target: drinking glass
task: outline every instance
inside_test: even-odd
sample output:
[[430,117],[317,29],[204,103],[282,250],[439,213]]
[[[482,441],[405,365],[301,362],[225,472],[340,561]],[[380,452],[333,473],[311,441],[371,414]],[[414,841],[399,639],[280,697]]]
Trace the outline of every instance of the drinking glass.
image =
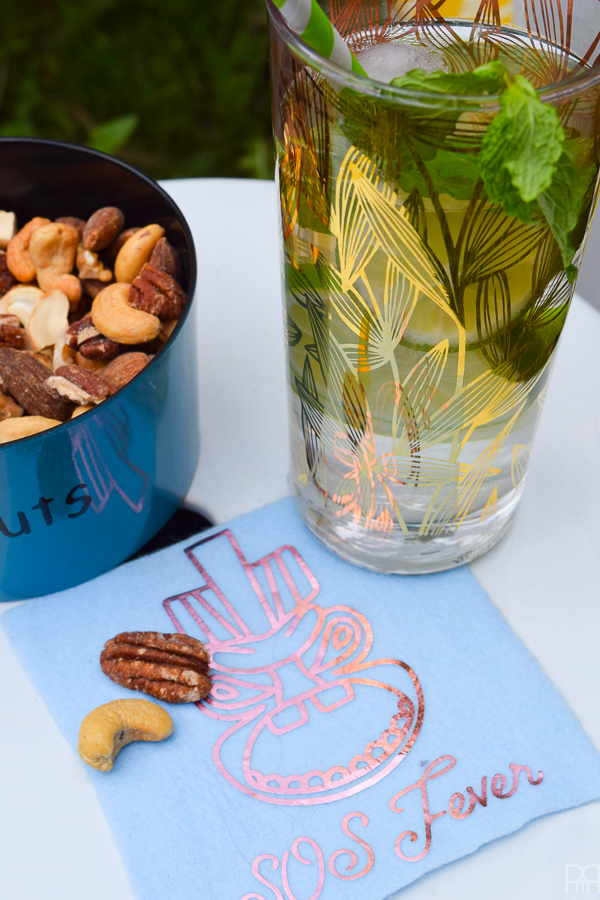
[[[600,68],[597,0],[516,0],[512,3],[425,0],[416,4],[360,0],[333,0],[320,4],[368,72],[367,60],[394,43],[407,68],[440,68],[461,73],[497,59],[529,80],[543,101],[557,109],[577,176],[550,209],[534,201],[529,218],[512,214],[488,197],[477,165],[483,139],[500,110],[498,95],[458,96],[413,91],[352,73],[321,57],[292,32],[270,0],[273,111],[279,193],[291,436],[291,482],[298,509],[307,525],[324,544],[349,561],[386,573],[434,572],[468,562],[492,547],[507,529],[523,491],[532,444],[598,193]],[[568,221],[560,197],[577,195],[576,221]],[[564,258],[567,229],[572,258]]]

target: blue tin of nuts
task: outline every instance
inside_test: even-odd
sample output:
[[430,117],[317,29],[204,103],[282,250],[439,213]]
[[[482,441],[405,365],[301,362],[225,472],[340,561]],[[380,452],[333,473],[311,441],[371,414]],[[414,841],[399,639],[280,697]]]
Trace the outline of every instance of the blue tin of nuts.
[[125,214],[125,227],[142,226],[155,222],[164,228],[169,241],[178,250],[182,265],[181,283],[188,300],[173,334],[147,367],[114,395],[90,411],[48,431],[0,446],[0,600],[14,600],[51,593],[91,579],[125,560],[158,532],[182,502],[195,473],[199,450],[195,329],[190,317],[196,281],[196,260],[191,232],[179,208],[156,183],[123,162],[87,148],[36,139],[0,138],[0,208],[16,212],[21,226],[35,215],[52,219],[69,215],[86,219],[98,208],[117,205]]

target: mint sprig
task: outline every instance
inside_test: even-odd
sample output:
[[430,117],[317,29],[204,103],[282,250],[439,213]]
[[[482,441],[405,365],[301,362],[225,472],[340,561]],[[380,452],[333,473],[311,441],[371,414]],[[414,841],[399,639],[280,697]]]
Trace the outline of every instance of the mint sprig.
[[573,244],[570,236],[577,224],[585,191],[584,180],[576,169],[571,152],[565,147],[558,161],[550,186],[538,196],[537,200],[560,248],[569,281],[573,282],[577,275],[577,270],[572,261],[577,248]]
[[501,92],[507,70],[503,64],[497,61],[492,61],[471,71],[459,73],[451,73],[441,70],[430,72],[420,69],[414,69],[390,82],[394,86],[418,92],[460,95],[479,95],[484,93],[495,94]]
[[515,190],[523,204],[529,204],[550,187],[556,168],[556,164],[562,153],[565,136],[556,110],[551,106],[540,101],[534,87],[523,76],[516,76],[512,82],[505,81],[506,86],[500,97],[501,112],[492,121],[483,140],[479,160],[479,168],[488,194],[494,202],[504,203],[505,197],[513,200],[511,195]]
[[[500,111],[491,122],[482,140],[479,153],[469,157],[477,167],[491,202],[501,204],[505,213],[529,225],[543,214],[559,246],[569,279],[573,280],[577,269],[571,264],[576,250],[569,238],[577,223],[583,197],[583,180],[576,167],[572,150],[566,142],[564,131],[555,107],[541,101],[533,85],[523,76],[511,74],[500,61],[492,61],[470,72],[459,73],[412,71],[392,81],[393,86],[423,92],[466,96],[499,95]],[[456,106],[456,101],[448,97],[447,107]],[[448,177],[446,165],[445,182],[453,184]]]

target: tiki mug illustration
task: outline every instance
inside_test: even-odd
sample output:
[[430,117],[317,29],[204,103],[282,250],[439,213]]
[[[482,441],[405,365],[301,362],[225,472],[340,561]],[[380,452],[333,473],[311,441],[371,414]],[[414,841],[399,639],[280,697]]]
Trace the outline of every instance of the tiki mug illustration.
[[267,803],[304,806],[329,802],[356,793],[378,782],[401,762],[415,742],[422,724],[424,705],[420,681],[407,663],[395,658],[376,659],[372,653],[374,634],[365,615],[344,604],[327,605],[317,602],[321,586],[295,547],[283,546],[254,563],[247,561],[232,532],[225,530],[190,547],[185,551],[204,582],[197,588],[167,599],[164,607],[178,631],[202,638],[212,658],[213,688],[207,701],[198,704],[203,714],[223,722],[223,732],[214,745],[213,759],[222,776],[237,789]]

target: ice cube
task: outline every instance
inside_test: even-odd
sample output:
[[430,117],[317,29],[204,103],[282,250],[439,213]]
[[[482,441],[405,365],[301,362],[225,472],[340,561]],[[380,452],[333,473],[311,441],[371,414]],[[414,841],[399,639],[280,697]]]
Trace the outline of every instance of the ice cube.
[[375,44],[356,54],[358,59],[370,78],[385,83],[390,83],[393,78],[399,77],[414,69],[420,68],[428,72],[447,69],[442,56],[433,51],[418,45],[404,43],[383,42]]

